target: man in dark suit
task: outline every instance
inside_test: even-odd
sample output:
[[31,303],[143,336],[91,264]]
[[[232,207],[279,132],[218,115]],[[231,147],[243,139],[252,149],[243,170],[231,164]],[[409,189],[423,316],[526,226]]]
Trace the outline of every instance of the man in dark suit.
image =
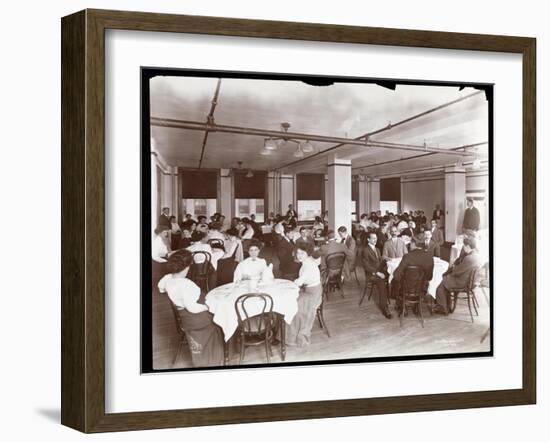
[[356,241],[353,236],[348,234],[346,226],[341,226],[338,228],[339,242],[346,247],[346,260],[344,268],[344,275],[345,279],[349,281],[351,276],[351,272],[355,269],[356,247]]
[[432,219],[434,219],[437,221],[444,217],[444,211],[440,209],[440,205],[438,204],[436,204],[435,209],[433,212]]
[[444,243],[444,239],[442,231],[438,228],[437,220],[433,219],[431,221],[431,227],[429,231],[430,231],[432,235],[432,239],[440,248]]
[[362,249],[361,258],[366,277],[375,285],[378,295],[378,305],[383,315],[388,319],[392,318],[388,305],[386,284],[387,276],[385,269],[385,261],[383,260],[380,252],[376,246],[377,241],[377,237],[376,233],[372,232],[368,234],[367,246]]
[[331,254],[336,253],[343,253],[347,255],[348,251],[345,245],[340,242],[337,242],[334,231],[329,230],[327,234],[327,243],[320,247],[321,263],[321,267],[323,270],[326,266],[326,257]]
[[294,255],[295,245],[289,237],[290,229],[285,229],[284,234],[278,235],[278,239],[276,245],[276,253],[279,260],[279,272],[282,278],[285,279],[293,280],[297,278],[300,265],[294,259]]
[[463,225],[463,231],[470,230],[475,231],[479,230],[480,222],[480,216],[479,211],[474,205],[473,198],[469,197],[467,199],[467,207],[464,214]]
[[170,214],[170,210],[168,207],[164,207],[161,214],[158,219],[157,226],[162,228],[165,230],[171,230],[171,226],[170,217],[169,212]]
[[[390,234],[389,233],[389,227],[387,223],[383,223],[380,227],[376,232],[377,237],[377,241],[376,246],[379,250],[382,253],[385,242],[391,238]],[[364,242],[366,243],[368,242],[368,234],[366,235],[367,241]]]
[[440,245],[432,239],[432,233],[430,229],[424,232],[423,236],[419,238],[422,242],[422,246],[426,252],[427,252],[433,257],[440,257]]
[[436,293],[436,304],[434,308],[434,313],[448,314],[448,306],[450,299],[450,295],[452,291],[465,288],[468,283],[471,271],[481,266],[482,262],[477,251],[477,243],[475,238],[469,237],[465,237],[463,245],[463,253],[457,259],[444,275],[442,281],[438,287]]
[[434,267],[433,256],[424,249],[419,239],[413,238],[410,244],[410,251],[408,254],[404,255],[399,265],[393,274],[392,287],[392,292],[395,298],[399,300],[401,296],[399,296],[405,271],[410,266],[419,266],[424,272],[426,285],[423,289],[427,289],[428,282],[433,278],[433,271]]

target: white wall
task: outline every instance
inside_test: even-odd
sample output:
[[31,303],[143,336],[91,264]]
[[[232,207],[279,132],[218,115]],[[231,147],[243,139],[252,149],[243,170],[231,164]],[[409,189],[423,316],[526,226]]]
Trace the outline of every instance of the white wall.
[[[514,440],[545,441],[548,435],[547,417],[550,413],[550,382],[547,374],[550,370],[550,322],[540,320],[549,309],[550,280],[544,265],[550,260],[549,241],[550,203],[546,193],[550,186],[550,153],[544,147],[550,145],[550,129],[543,123],[550,119],[550,32],[546,2],[525,0],[520,3],[464,0],[446,8],[441,1],[394,1],[389,9],[387,3],[344,0],[337,2],[316,2],[281,0],[274,2],[253,2],[244,0],[200,2],[96,0],[34,2],[22,0],[4,3],[1,33],[3,62],[11,68],[0,70],[0,82],[2,86],[3,154],[0,164],[0,186],[3,214],[10,213],[24,201],[32,201],[34,213],[40,213],[40,247],[33,248],[33,261],[41,265],[28,267],[29,248],[17,234],[5,234],[3,244],[1,290],[5,315],[0,323],[4,361],[0,378],[1,410],[5,416],[0,431],[3,440],[110,441],[252,440],[275,441],[314,438],[318,441],[361,437],[370,439],[462,442],[466,440]],[[90,7],[190,14],[404,28],[534,36],[538,37],[538,186],[539,190],[538,251],[539,274],[538,293],[538,380],[539,402],[537,406],[512,407],[270,423],[137,432],[85,436],[59,425],[60,377],[60,108],[60,17],[81,9]],[[22,218],[20,226],[26,232],[36,232],[36,217]],[[8,215],[0,218],[1,232],[10,232],[14,225]],[[20,179],[22,169],[30,177],[26,180]],[[328,380],[322,388],[330,388],[333,380]],[[33,97],[31,107],[26,97]],[[184,395],[185,385],[178,386]],[[25,309],[30,300],[33,308]]]
[[430,220],[436,204],[440,204],[443,209],[445,201],[445,180],[442,175],[441,177],[418,177],[402,182],[402,210],[410,212],[412,210],[423,210],[428,221]]

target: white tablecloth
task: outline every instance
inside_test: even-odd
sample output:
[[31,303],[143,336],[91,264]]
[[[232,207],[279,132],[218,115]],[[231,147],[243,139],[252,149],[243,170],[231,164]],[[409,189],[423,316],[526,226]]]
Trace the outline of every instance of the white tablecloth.
[[[429,283],[428,290],[428,294],[435,298],[437,288],[442,281],[443,273],[449,268],[449,263],[437,257],[433,257],[434,263],[433,277]],[[388,281],[391,282],[393,278],[393,274],[399,265],[402,258],[396,258],[388,261],[387,264],[387,270],[389,274],[389,278]]]
[[[236,330],[238,325],[238,321],[234,306],[237,298],[244,293],[259,292],[269,294],[273,299],[274,305],[272,310],[283,315],[285,322],[291,323],[298,309],[297,299],[299,294],[299,287],[291,281],[282,279],[275,279],[268,283],[264,283],[260,282],[251,284],[250,281],[241,281],[239,284],[231,283],[220,286],[210,291],[206,296],[205,302],[213,316],[213,321],[221,327],[224,333],[225,342],[229,340]],[[258,311],[254,313],[252,304],[250,304],[249,316],[261,312],[261,307],[258,303]]]

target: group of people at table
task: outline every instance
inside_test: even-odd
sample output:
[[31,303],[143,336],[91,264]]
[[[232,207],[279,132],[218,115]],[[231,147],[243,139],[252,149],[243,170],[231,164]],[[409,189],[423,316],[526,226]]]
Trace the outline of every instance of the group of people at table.
[[[423,213],[419,211],[397,215],[363,214],[351,233],[343,225],[335,232],[327,229],[326,216],[316,218],[313,227],[297,226],[295,210],[290,206],[286,216],[271,216],[262,227],[253,218],[232,219],[230,225],[225,226],[225,216],[215,213],[208,224],[203,216],[196,221],[188,214],[181,224],[176,224],[166,207],[159,218],[152,245],[153,271],[153,289],[166,294],[177,308],[188,340],[194,366],[222,365],[224,356],[222,329],[214,322],[206,302],[208,291],[220,285],[232,284],[236,287],[246,281],[267,282],[277,277],[294,282],[299,292],[297,299],[297,310],[291,321],[285,324],[285,345],[303,347],[309,345],[317,310],[323,299],[323,285],[328,256],[335,253],[346,254],[341,279],[350,280],[352,271],[361,265],[367,279],[376,289],[379,309],[386,318],[391,319],[389,297],[399,300],[400,282],[406,268],[413,265],[423,268],[426,283],[433,279],[434,257],[438,259],[444,239],[436,218],[428,224],[417,227],[413,217],[422,222]],[[481,265],[477,252],[475,235],[467,235],[464,240],[461,255],[444,274],[438,287],[433,312],[447,314],[452,289],[463,287],[471,270]],[[203,254],[193,252],[204,252],[208,255],[210,270],[206,286],[193,279],[193,266],[204,261]],[[265,243],[272,247],[271,257],[277,257],[277,269],[259,254]],[[390,261],[400,260],[399,265],[392,267],[392,282],[388,285]]]

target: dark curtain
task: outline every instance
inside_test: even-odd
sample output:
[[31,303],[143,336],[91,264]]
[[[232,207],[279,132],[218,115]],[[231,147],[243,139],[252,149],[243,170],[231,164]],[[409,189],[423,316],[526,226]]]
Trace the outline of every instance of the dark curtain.
[[324,187],[325,183],[325,174],[297,174],[297,200],[320,200],[324,201],[325,191]]
[[214,171],[200,171],[184,170],[182,173],[182,191],[181,198],[206,199],[213,199],[217,198],[217,188],[218,172]]
[[400,178],[398,177],[396,178],[384,178],[380,179],[380,201],[401,201],[401,185]]
[[246,177],[247,171],[234,172],[234,197],[237,199],[265,199],[266,189],[266,172],[262,171],[253,171],[253,176],[248,178]]

